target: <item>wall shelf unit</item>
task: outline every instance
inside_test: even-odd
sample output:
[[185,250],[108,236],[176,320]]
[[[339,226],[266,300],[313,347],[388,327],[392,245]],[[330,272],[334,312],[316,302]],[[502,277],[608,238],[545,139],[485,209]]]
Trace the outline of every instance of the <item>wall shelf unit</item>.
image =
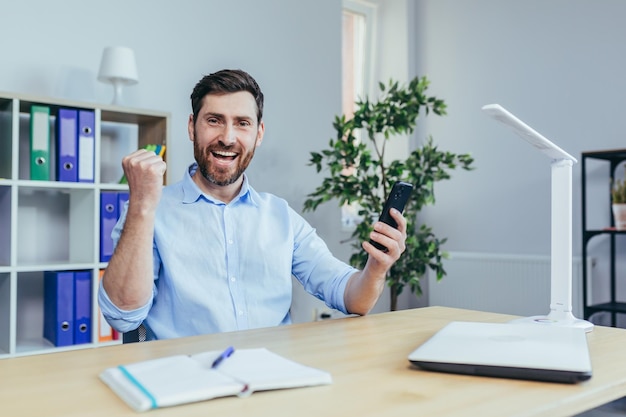
[[[616,230],[611,210],[611,185],[615,177],[617,168],[626,160],[626,149],[616,149],[614,150],[592,151],[582,152],[581,165],[582,171],[581,175],[582,183],[582,249],[583,271],[583,289],[584,319],[590,319],[593,314],[604,312],[610,314],[610,324],[615,327],[618,323],[617,314],[626,314],[626,302],[618,299],[617,283],[619,276],[617,269],[617,241],[622,236],[626,236],[626,231]],[[588,214],[589,208],[587,202],[589,192],[588,187],[588,163],[592,160],[599,161],[599,163],[608,165],[609,176],[606,180],[606,201],[608,205],[610,223],[605,227],[591,229],[588,225]],[[589,299],[589,289],[593,284],[588,276],[590,268],[588,264],[590,242],[601,237],[608,239],[608,252],[605,256],[608,260],[608,299],[603,302],[593,303]],[[600,204],[597,200],[595,204]]]
[[[100,271],[106,267],[106,262],[100,262],[100,193],[106,191],[127,191],[127,186],[118,182],[122,176],[121,158],[138,148],[149,144],[168,145],[171,114],[165,112],[130,108],[11,93],[0,92],[0,359],[12,357],[76,349],[90,348],[122,342],[119,340],[105,340],[99,336],[99,310],[97,304],[97,293]],[[44,322],[44,275],[46,271],[91,271],[89,342],[58,347],[43,336]],[[60,181],[56,174],[57,158],[57,113],[59,109],[86,110],[94,115],[92,166],[93,182]],[[31,106],[44,106],[51,112],[48,121],[49,137],[48,180],[31,179]]]

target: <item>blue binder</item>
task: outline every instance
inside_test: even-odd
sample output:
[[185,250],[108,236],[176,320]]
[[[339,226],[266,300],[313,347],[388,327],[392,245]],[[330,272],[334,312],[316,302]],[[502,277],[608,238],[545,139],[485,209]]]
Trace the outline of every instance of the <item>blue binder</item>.
[[56,346],[68,346],[73,344],[74,340],[74,326],[73,322],[74,310],[74,273],[70,271],[46,271],[44,274],[44,321],[43,336]]
[[91,319],[92,315],[92,280],[92,272],[88,270],[74,272],[74,344],[91,343],[92,323]]
[[78,166],[77,162],[78,152],[77,117],[78,112],[74,109],[60,108],[57,113],[56,124],[57,163],[56,164],[57,181],[74,182],[78,182]]
[[94,175],[95,171],[94,167],[95,143],[95,115],[94,111],[84,110],[78,110],[78,182],[94,182]]
[[111,237],[111,233],[118,219],[118,197],[117,192],[111,191],[102,191],[100,195],[100,262],[108,262],[112,256],[114,248],[113,241]]

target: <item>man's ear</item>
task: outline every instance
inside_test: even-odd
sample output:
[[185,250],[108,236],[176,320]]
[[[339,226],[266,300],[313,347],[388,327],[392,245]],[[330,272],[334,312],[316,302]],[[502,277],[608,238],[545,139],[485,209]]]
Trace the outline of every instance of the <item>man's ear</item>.
[[256,147],[260,146],[263,140],[265,128],[264,127],[264,122],[262,121],[260,121],[257,133]]
[[188,133],[190,141],[192,141],[192,143],[195,139],[194,132],[194,125],[193,114],[191,114],[189,115],[188,124]]

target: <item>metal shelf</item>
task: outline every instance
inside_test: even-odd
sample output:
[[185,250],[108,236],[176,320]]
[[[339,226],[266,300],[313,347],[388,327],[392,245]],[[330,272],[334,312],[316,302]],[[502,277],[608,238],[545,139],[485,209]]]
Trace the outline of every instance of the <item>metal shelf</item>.
[[[586,163],[588,159],[593,159],[605,161],[609,163],[610,175],[614,178],[616,169],[622,162],[626,161],[626,149],[615,149],[613,150],[591,151],[582,153],[581,163],[582,167],[581,179],[582,203],[582,249],[583,271],[583,294],[584,318],[589,319],[592,314],[600,312],[606,312],[611,313],[611,325],[616,326],[616,314],[626,314],[626,302],[618,301],[616,295],[616,272],[615,268],[616,254],[616,239],[623,235],[626,235],[626,231],[616,230],[614,226],[613,217],[610,215],[611,223],[607,228],[587,230],[587,205],[586,198],[587,194],[586,185]],[[587,265],[588,251],[587,247],[590,240],[599,235],[608,236],[610,243],[609,247],[610,273],[610,301],[602,303],[588,305],[588,296],[587,291],[589,278]],[[607,186],[607,198],[610,206],[610,188]]]

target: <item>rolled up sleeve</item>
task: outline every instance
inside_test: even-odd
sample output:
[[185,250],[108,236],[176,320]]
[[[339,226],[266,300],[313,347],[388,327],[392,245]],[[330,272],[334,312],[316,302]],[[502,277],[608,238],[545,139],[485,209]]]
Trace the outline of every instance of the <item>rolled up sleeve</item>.
[[99,283],[98,302],[102,313],[107,322],[116,330],[123,333],[136,329],[143,321],[147,316],[152,304],[153,297],[143,306],[133,310],[124,310],[117,307],[110,299],[103,286],[102,282]]

